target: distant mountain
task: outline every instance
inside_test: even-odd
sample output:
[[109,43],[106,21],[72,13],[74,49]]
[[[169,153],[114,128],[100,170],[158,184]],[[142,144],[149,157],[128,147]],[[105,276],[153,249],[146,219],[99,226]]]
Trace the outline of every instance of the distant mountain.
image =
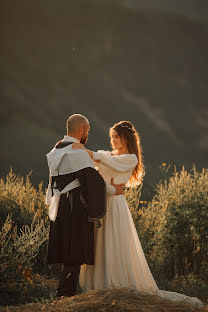
[[208,137],[208,21],[204,18],[196,18],[179,14],[174,10],[146,7],[128,7],[123,1],[67,0],[62,1],[46,0],[42,1],[34,0],[13,2],[2,0],[0,10],[2,47],[0,51],[0,70],[1,88],[0,111],[1,149],[0,158],[1,162],[0,174],[5,175],[11,165],[19,172],[24,173],[33,170],[33,179],[36,183],[43,179],[46,183],[48,171],[45,156],[57,140],[65,134],[65,123],[68,116],[76,112],[85,114],[91,122],[91,133],[87,146],[95,150],[109,147],[108,128],[119,120],[131,120],[140,133],[143,147],[147,176],[149,183],[157,178],[158,167],[164,162],[191,167],[194,162],[198,168],[207,167]]

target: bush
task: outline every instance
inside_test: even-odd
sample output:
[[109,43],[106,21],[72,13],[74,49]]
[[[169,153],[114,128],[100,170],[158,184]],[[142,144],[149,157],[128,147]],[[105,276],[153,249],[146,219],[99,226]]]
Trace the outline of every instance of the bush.
[[185,294],[191,296],[196,297],[202,300],[203,301],[207,301],[208,299],[208,287],[207,282],[201,279],[200,276],[197,276],[190,274],[185,276],[180,276],[176,275],[171,281],[166,279],[166,280],[159,278],[159,282],[158,285],[159,285],[161,289],[167,289],[167,290]]
[[207,232],[208,222],[208,170],[204,169],[200,172],[196,171],[195,167],[188,173],[183,167],[180,172],[174,171],[173,175],[167,180],[157,186],[156,190],[156,194],[151,202],[149,202],[147,207],[142,209],[139,214],[139,220],[137,228],[139,236],[141,240],[144,251],[149,263],[154,270],[165,274],[168,278],[172,278],[176,275],[184,275],[188,274],[201,275],[203,280],[208,281],[207,261],[208,247],[208,236]]
[[[28,225],[24,226],[20,229],[20,233],[17,232],[17,228],[14,221],[8,216],[5,223],[1,229],[0,234],[0,278],[1,282],[5,282],[15,280],[20,277],[22,277],[28,268],[32,268],[35,263],[35,259],[39,252],[40,247],[48,240],[48,236],[49,228],[45,226],[43,220],[33,223],[29,227]],[[30,276],[26,274],[26,278]]]
[[33,274],[32,282],[27,280],[21,281],[17,280],[12,282],[8,285],[8,284],[1,286],[0,290],[1,294],[0,299],[0,306],[16,305],[23,304],[31,302],[46,302],[54,299],[56,295],[57,281],[54,279],[48,279],[47,277],[36,274]]
[[18,282],[18,291],[16,289],[16,293],[19,292],[23,286],[27,283],[33,284],[33,267],[37,266],[36,260],[40,249],[45,243],[48,239],[48,227],[45,226],[43,220],[39,221],[35,220],[30,226],[27,225],[22,227],[18,233],[16,225],[14,221],[8,216],[5,223],[1,229],[0,234],[0,293],[10,293],[14,287]]
[[46,207],[44,203],[45,197],[45,193],[42,187],[42,183],[39,184],[39,188],[37,191],[31,183],[29,177],[31,175],[27,175],[25,181],[23,177],[19,177],[13,173],[12,168],[4,180],[2,177],[0,180],[0,227],[4,224],[8,214],[12,215],[13,220],[15,220],[16,225],[18,229],[25,225],[29,225],[34,221],[34,217],[39,221],[42,217],[45,223],[48,223],[47,211]]

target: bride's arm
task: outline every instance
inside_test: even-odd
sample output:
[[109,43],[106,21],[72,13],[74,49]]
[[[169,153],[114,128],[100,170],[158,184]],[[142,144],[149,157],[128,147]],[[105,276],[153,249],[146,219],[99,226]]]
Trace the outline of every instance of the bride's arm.
[[[106,182],[106,186],[107,194],[110,195],[119,195],[123,194],[123,189],[125,185],[123,184],[114,184],[113,177],[111,180],[111,184],[110,184]],[[98,158],[97,160],[93,157],[95,153],[95,152],[92,151],[87,149],[80,143],[73,143],[72,148],[75,149],[83,149],[88,152],[88,153],[93,160],[97,162],[101,162],[100,161]]]
[[112,156],[109,152],[103,151],[101,150],[97,152],[95,152],[91,150],[86,149],[81,143],[73,143],[72,147],[76,149],[83,149],[88,152],[90,156],[94,161],[103,163],[105,165],[115,169],[116,170],[120,172],[124,172],[129,171],[134,169],[137,164],[138,160],[136,155],[134,154],[125,154]]
[[72,148],[75,149],[82,149],[86,151],[93,160],[93,151],[90,150],[85,148],[83,144],[79,143],[73,143]]
[[97,152],[93,152],[93,157],[94,161],[98,161],[103,164],[116,170],[120,172],[124,172],[129,171],[134,169],[137,164],[138,160],[136,155],[134,154],[125,154],[112,156],[111,153],[104,151],[101,150]]

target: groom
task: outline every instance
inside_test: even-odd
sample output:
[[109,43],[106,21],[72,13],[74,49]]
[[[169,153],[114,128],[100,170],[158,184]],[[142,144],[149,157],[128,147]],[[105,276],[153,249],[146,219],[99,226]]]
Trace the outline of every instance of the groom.
[[49,185],[46,198],[46,202],[49,206],[50,229],[48,246],[47,259],[48,264],[60,263],[63,264],[63,271],[59,281],[57,296],[74,296],[76,291],[81,265],[85,263],[90,265],[94,265],[94,223],[100,228],[101,225],[99,220],[105,215],[106,209],[106,193],[113,195],[118,195],[122,194],[124,185],[107,184],[95,169],[93,162],[88,153],[81,149],[72,149],[73,142],[79,142],[83,144],[87,142],[90,127],[88,119],[84,116],[79,114],[74,114],[67,119],[67,135],[64,136],[63,140],[58,142],[52,150],[46,155],[50,172],[49,181]]

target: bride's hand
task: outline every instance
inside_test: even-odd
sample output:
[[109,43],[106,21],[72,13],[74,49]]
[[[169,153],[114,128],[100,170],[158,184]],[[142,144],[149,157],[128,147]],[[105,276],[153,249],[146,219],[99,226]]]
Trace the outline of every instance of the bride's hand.
[[75,143],[75,141],[72,145],[72,148],[75,149],[85,149],[85,147],[80,143]]

